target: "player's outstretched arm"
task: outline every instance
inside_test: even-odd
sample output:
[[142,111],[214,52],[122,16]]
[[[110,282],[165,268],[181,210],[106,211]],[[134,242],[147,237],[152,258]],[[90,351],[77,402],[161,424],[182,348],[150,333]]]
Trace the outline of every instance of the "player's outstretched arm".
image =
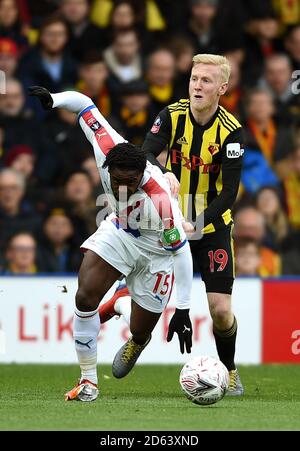
[[88,97],[78,92],[74,91],[65,91],[60,93],[52,94],[44,87],[37,86],[33,86],[28,88],[29,94],[31,96],[36,96],[40,100],[42,105],[46,110],[50,110],[57,107],[66,109],[70,111],[75,113],[79,113],[86,108],[93,105],[93,101]]
[[66,109],[79,115],[79,123],[87,138],[93,146],[95,151],[101,150],[101,153],[95,153],[97,164],[101,166],[108,152],[117,144],[125,141],[126,140],[114,130],[98,109],[90,98],[76,91],[66,91],[59,93],[51,94],[46,88],[38,86],[33,86],[29,88],[29,95],[38,97],[45,109],[49,110],[57,107]]

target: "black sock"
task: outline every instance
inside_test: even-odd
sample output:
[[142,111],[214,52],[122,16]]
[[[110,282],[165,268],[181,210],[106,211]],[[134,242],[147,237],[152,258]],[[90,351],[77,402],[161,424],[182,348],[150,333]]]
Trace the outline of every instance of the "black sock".
[[226,367],[230,371],[235,369],[234,357],[235,353],[235,346],[237,331],[237,322],[234,316],[234,322],[230,329],[223,331],[218,330],[214,325],[213,332],[219,357],[222,362]]

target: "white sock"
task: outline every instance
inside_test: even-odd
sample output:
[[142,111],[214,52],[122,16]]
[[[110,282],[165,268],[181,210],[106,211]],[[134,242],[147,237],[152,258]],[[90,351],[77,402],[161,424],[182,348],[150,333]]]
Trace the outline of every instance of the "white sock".
[[75,308],[75,311],[73,325],[73,336],[75,343],[75,347],[81,370],[81,380],[86,379],[90,380],[92,383],[97,384],[98,380],[97,375],[97,339],[100,329],[100,319],[98,310],[87,312],[81,312]]
[[115,303],[114,308],[116,312],[123,316],[128,326],[130,325],[131,305],[131,297],[129,296],[125,296],[118,298],[116,302]]

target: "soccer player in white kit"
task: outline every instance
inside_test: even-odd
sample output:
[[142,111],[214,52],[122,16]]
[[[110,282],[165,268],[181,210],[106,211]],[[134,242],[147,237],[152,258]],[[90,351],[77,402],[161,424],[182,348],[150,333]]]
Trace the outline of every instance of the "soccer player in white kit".
[[109,200],[112,212],[100,225],[97,231],[84,242],[81,247],[85,253],[79,272],[73,328],[75,346],[81,370],[81,376],[78,384],[66,394],[66,400],[94,401],[99,393],[97,383],[97,339],[100,329],[100,320],[98,310],[99,303],[106,293],[117,280],[124,276],[132,298],[131,305],[130,330],[132,335],[116,355],[113,363],[112,370],[115,377],[123,377],[131,370],[142,351],[150,341],[152,331],[156,324],[170,297],[175,274],[177,293],[176,309],[168,329],[178,334],[181,351],[190,352],[192,344],[192,327],[189,316],[190,298],[193,270],[189,244],[182,226],[182,218],[177,202],[171,196],[168,183],[159,168],[148,162],[142,150],[129,143],[113,129],[94,104],[90,98],[73,90],[51,95],[44,87],[30,87],[30,94],[38,97],[45,109],[59,107],[78,113],[79,124],[92,145],[103,186]]

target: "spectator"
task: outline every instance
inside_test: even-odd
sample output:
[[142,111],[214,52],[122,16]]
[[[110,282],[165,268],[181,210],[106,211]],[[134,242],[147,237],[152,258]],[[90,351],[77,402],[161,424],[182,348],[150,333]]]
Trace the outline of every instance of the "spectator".
[[285,42],[285,47],[289,54],[292,59],[293,67],[296,71],[300,69],[300,25],[298,24],[289,31],[286,37]]
[[4,269],[3,274],[17,275],[22,274],[34,274],[38,272],[38,269],[36,261],[37,257],[37,245],[36,241],[34,237],[31,233],[25,232],[19,232],[10,237],[7,246],[5,255],[6,259],[6,266]]
[[43,233],[41,243],[39,248],[41,261],[43,265],[43,271],[50,272],[74,272],[78,271],[82,258],[81,252],[79,247],[81,243],[76,242],[75,237],[75,228],[71,216],[66,209],[61,206],[53,207],[47,214],[44,220],[43,227]]
[[[170,21],[170,11],[173,7],[172,15],[182,18],[181,10],[182,2],[179,2],[175,9],[173,8],[174,4],[173,0],[164,0],[163,4],[155,0],[130,0],[130,4],[136,13],[136,16],[140,22],[144,23],[147,31],[151,31],[164,30],[166,27],[166,22],[163,16],[167,17],[167,21]],[[92,20],[101,27],[108,27],[111,21],[113,12],[121,1],[105,0],[94,0],[92,12]],[[165,10],[162,16],[160,8]],[[124,8],[123,13],[124,15]]]
[[151,53],[148,57],[146,71],[146,78],[149,85],[149,90],[156,114],[157,114],[167,105],[178,99],[176,98],[175,87],[175,59],[172,53],[168,49],[160,48]]
[[141,77],[143,72],[142,61],[141,55],[139,49],[139,39],[136,30],[132,29],[128,29],[126,30],[119,30],[115,35],[111,44],[104,52],[104,58],[111,74],[110,81],[110,85],[111,89],[114,94],[119,92],[120,83],[128,82]]
[[[19,75],[25,87],[36,85],[46,86],[52,92],[62,91],[65,86],[74,86],[77,80],[77,67],[75,62],[66,49],[68,38],[68,31],[66,23],[58,16],[53,16],[45,19],[41,26],[38,44],[27,53],[21,61]],[[38,107],[38,103],[32,101],[31,106],[38,113],[41,118],[44,117],[42,113],[42,109]]]
[[0,249],[3,249],[4,245],[7,241],[9,236],[20,231],[27,231],[35,235],[38,233],[40,222],[40,217],[34,210],[31,204],[28,203],[24,198],[26,187],[23,175],[12,169],[8,168],[0,170]]
[[264,215],[266,223],[266,232],[265,243],[266,243],[275,250],[280,251],[282,266],[281,270],[282,274],[300,274],[300,241],[299,230],[298,233],[293,230],[289,224],[287,217],[282,207],[280,197],[278,191],[271,187],[269,188],[265,188],[257,193],[257,205],[259,209]]
[[245,108],[247,117],[245,131],[245,146],[252,149],[258,149],[264,156],[267,161],[277,174],[279,178],[283,178],[287,170],[287,158],[291,151],[292,143],[291,134],[291,130],[285,126],[276,123],[274,119],[275,108],[271,94],[265,90],[257,88],[251,91],[248,95]]
[[10,78],[15,76],[16,69],[17,69],[19,53],[16,43],[12,39],[8,38],[0,38],[0,70],[5,72],[6,78]]
[[214,25],[218,10],[218,0],[189,0],[190,8],[190,14],[191,14],[187,32],[192,40],[197,53],[217,53],[219,48],[218,29]]
[[99,172],[97,166],[95,158],[89,152],[82,160],[80,166],[81,169],[88,173],[92,183],[93,187],[93,197],[96,198],[99,194],[104,192],[102,188],[102,185]]
[[245,49],[246,49],[243,67],[243,81],[247,86],[251,87],[255,86],[262,75],[265,58],[280,51],[282,47],[282,45],[279,39],[279,21],[277,20],[274,12],[271,7],[255,12],[246,25],[245,44]]
[[276,251],[281,251],[283,243],[291,231],[289,226],[287,217],[283,207],[279,192],[276,188],[267,186],[260,189],[256,194],[256,207],[261,212],[264,217],[266,227],[265,242],[268,246]]
[[100,28],[93,24],[89,19],[90,13],[90,6],[91,2],[88,0],[62,0],[61,2],[60,9],[62,16],[69,26],[71,31],[71,34],[69,42],[69,46],[73,57],[80,61],[81,61],[85,54],[92,49],[97,50],[102,49],[106,47],[106,43],[104,39],[104,35]]
[[65,183],[64,188],[64,199],[71,204],[71,213],[84,222],[86,230],[86,236],[90,235],[96,231],[96,224],[95,220],[98,210],[95,199],[92,197],[93,193],[93,185],[88,173],[82,170],[77,170],[70,174]]
[[107,85],[108,73],[108,69],[101,53],[94,51],[90,51],[86,55],[80,63],[79,72],[79,80],[77,84],[79,91],[91,98],[102,114],[106,117],[111,113],[111,97]]
[[176,35],[171,38],[168,44],[168,48],[170,49],[174,56],[175,60],[176,73],[176,77],[175,81],[176,85],[175,91],[178,99],[183,98],[189,98],[188,88],[190,77],[191,70],[192,66],[192,59],[195,54],[195,48],[191,40],[183,34],[181,35]]
[[19,49],[22,53],[27,47],[27,39],[25,35],[25,24],[22,24],[19,15],[18,5],[16,0],[0,0],[0,36],[3,38],[7,38],[11,39],[15,42]]
[[23,175],[26,185],[26,191],[25,196],[26,200],[36,207],[38,211],[42,211],[44,209],[45,201],[50,195],[49,191],[44,187],[40,185],[34,173],[35,161],[35,155],[32,149],[28,146],[24,144],[20,144],[12,147],[7,153],[5,159],[5,167],[8,167],[14,170]]
[[234,250],[235,248],[235,267],[237,276],[260,276],[261,259],[260,250],[260,246],[258,242],[254,239],[250,238],[242,238],[235,241]]
[[241,80],[240,65],[235,58],[227,57],[229,60],[231,68],[230,78],[229,79],[228,88],[225,94],[220,97],[220,105],[224,107],[228,111],[232,114],[238,119],[240,119],[243,111],[242,107],[242,103],[243,93],[240,82]]
[[30,113],[24,111],[24,104],[25,100],[23,91],[22,87],[20,83],[17,79],[6,79],[6,93],[0,97],[0,114],[4,117],[13,117],[14,119],[19,116],[24,112],[25,117],[29,117]]
[[117,0],[113,3],[108,20],[108,25],[105,30],[108,43],[112,40],[115,33],[122,30],[133,28],[139,32],[141,47],[144,53],[147,53],[153,49],[164,37],[164,28],[163,19],[159,26],[155,25],[150,19],[151,13],[148,9],[156,8],[156,19],[160,14],[156,4],[151,0],[151,8],[148,7],[150,2],[138,0]]
[[131,28],[136,28],[138,24],[138,18],[133,6],[133,2],[126,0],[116,0],[112,6],[109,16],[108,21],[108,25],[105,30],[106,34],[106,38],[107,42],[111,42],[116,31],[123,30]]
[[234,238],[237,240],[246,238],[255,240],[260,246],[260,250],[261,264],[259,270],[259,274],[263,276],[278,276],[281,272],[281,260],[278,254],[264,245],[264,241],[266,234],[265,221],[263,216],[254,206],[244,206],[235,212],[234,221],[235,224],[234,229]]
[[25,145],[16,145],[10,149],[6,156],[5,161],[5,166],[13,169],[22,174],[27,183],[32,175],[34,167],[34,154],[32,150],[29,146]]
[[5,131],[3,143],[4,151],[4,159],[6,153],[16,145],[25,145],[31,148],[34,154],[36,160],[35,175],[39,181],[44,181],[49,170],[51,170],[51,146],[46,141],[44,137],[44,130],[39,126],[29,110],[25,109],[25,98],[22,86],[18,80],[9,78],[6,82],[6,95],[0,95],[0,122]]
[[300,142],[292,154],[291,165],[291,169],[288,174],[283,183],[284,184],[285,198],[286,203],[287,207],[288,217],[289,221],[293,228],[300,231]]
[[121,107],[119,113],[119,118],[122,123],[122,127],[124,131],[124,136],[127,140],[136,145],[142,145],[146,134],[150,128],[155,118],[155,112],[151,103],[148,86],[143,80],[136,80],[122,85],[120,93],[121,97]]
[[284,54],[275,54],[265,59],[264,77],[259,82],[259,86],[268,90],[272,95],[275,105],[277,122],[289,124],[299,117],[300,109],[300,104],[298,96],[294,95],[292,88],[293,79],[292,78],[292,69],[291,62],[288,56]]

